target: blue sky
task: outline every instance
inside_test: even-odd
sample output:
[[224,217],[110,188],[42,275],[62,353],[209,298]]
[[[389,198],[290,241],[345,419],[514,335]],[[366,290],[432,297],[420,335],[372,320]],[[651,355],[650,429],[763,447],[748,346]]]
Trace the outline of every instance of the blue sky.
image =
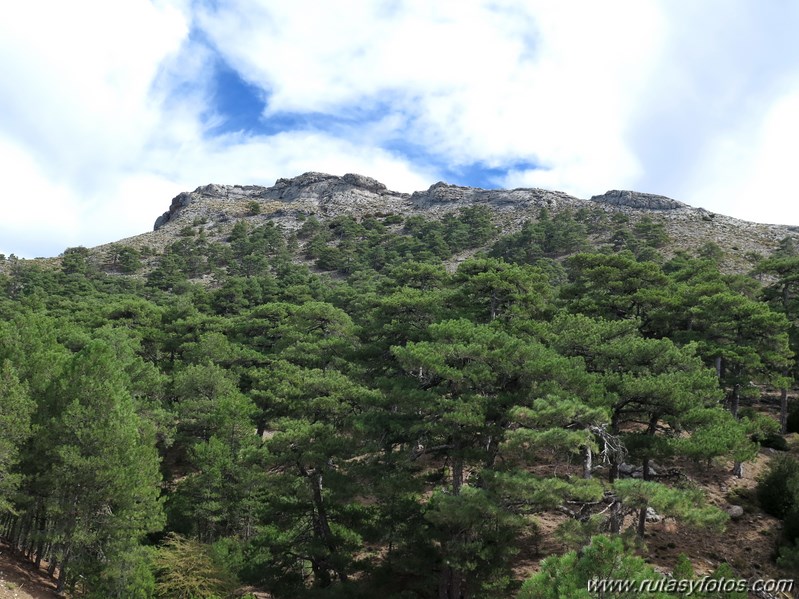
[[612,2],[523,0],[338,0],[333,2],[258,0],[197,1],[187,0],[33,0],[6,3],[0,16],[0,163],[3,176],[0,252],[28,257],[56,255],[69,246],[99,244],[147,231],[175,194],[209,183],[266,184],[310,170],[369,175],[402,192],[424,189],[437,181],[484,187],[544,187],[586,198],[613,188],[660,193],[694,205],[749,220],[799,225],[793,173],[799,128],[799,46],[793,34],[799,21],[799,4],[783,0],[766,3],[751,0],[616,0]]

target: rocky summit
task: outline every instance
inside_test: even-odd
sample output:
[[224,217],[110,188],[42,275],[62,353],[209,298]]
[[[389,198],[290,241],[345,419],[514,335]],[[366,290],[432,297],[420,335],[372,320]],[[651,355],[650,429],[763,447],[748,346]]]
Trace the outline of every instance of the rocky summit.
[[145,244],[156,249],[165,247],[183,228],[201,223],[208,236],[222,238],[239,218],[254,222],[273,220],[288,231],[296,230],[305,219],[312,215],[323,220],[349,214],[358,219],[370,216],[396,214],[403,216],[420,215],[435,219],[468,206],[483,205],[491,209],[496,222],[504,233],[518,231],[524,222],[537,219],[543,207],[552,215],[564,210],[600,210],[613,219],[634,222],[646,217],[665,226],[670,238],[669,252],[682,250],[693,251],[710,241],[716,243],[726,254],[724,268],[731,272],[744,272],[751,267],[753,255],[768,256],[786,236],[799,239],[799,227],[748,222],[708,211],[664,196],[628,190],[611,190],[585,200],[561,192],[535,188],[499,189],[488,190],[438,182],[426,190],[409,194],[391,190],[373,178],[356,174],[338,176],[316,172],[308,172],[293,178],[281,178],[271,187],[251,185],[205,185],[176,196],[167,210],[155,222],[154,231],[125,241],[134,245]]
[[230,208],[243,201],[264,203],[265,213],[276,207],[281,217],[287,213],[308,215],[333,216],[348,214],[359,216],[372,212],[409,214],[430,211],[435,214],[474,204],[486,204],[497,210],[512,211],[544,206],[557,208],[557,201],[584,202],[566,194],[538,189],[486,190],[438,182],[425,191],[418,191],[411,194],[388,190],[386,186],[372,178],[349,173],[342,177],[314,172],[310,172],[291,179],[279,179],[273,187],[226,185],[208,185],[199,187],[193,192],[184,192],[174,198],[168,210],[156,220],[154,229],[158,230],[187,208],[194,207],[193,211],[206,212],[212,206],[217,209],[227,204]]

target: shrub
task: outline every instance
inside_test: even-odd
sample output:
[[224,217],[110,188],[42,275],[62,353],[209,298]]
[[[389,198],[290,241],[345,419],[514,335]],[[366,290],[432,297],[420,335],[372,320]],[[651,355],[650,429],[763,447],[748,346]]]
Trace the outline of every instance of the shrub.
[[789,411],[787,421],[787,433],[799,433],[799,401],[794,401],[790,403]]
[[157,573],[156,592],[157,596],[179,599],[207,599],[228,596],[237,585],[236,581],[217,561],[210,548],[195,540],[187,539],[171,532],[158,551],[156,566]]
[[789,447],[785,438],[781,435],[774,433],[770,433],[761,437],[757,435],[752,435],[752,440],[758,443],[761,447],[774,449],[780,451],[788,451]]
[[793,541],[799,541],[799,506],[794,506],[794,509],[786,515],[783,525],[783,533],[785,538],[789,543]]
[[134,273],[140,269],[142,265],[140,259],[140,254],[134,247],[125,246],[119,249],[117,256],[117,261],[120,269],[123,273],[130,274]]
[[773,462],[768,472],[760,480],[757,487],[757,496],[762,508],[768,513],[778,518],[782,519],[793,510],[799,506],[799,461],[787,456],[782,456]]
[[403,216],[398,214],[388,214],[383,220],[383,224],[388,225],[401,224],[404,220]]
[[777,564],[784,572],[791,574],[799,571],[799,539],[791,545],[786,545],[781,547]]

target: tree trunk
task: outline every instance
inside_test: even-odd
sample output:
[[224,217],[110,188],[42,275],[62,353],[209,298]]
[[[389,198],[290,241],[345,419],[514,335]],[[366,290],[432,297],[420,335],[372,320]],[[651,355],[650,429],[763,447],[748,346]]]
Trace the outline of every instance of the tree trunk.
[[[465,599],[462,591],[463,581],[462,573],[457,569],[444,563],[439,578],[439,599]],[[464,466],[463,457],[459,455],[460,448],[459,443],[455,442],[453,446],[452,467],[452,489],[453,495],[458,495],[463,485],[464,475]]]
[[[610,466],[608,474],[609,482],[612,483],[619,478],[619,459],[614,451],[610,456]],[[619,432],[619,413],[614,411],[611,421],[611,426],[610,431],[613,436],[618,436]]]
[[583,478],[586,479],[592,479],[592,451],[590,446],[586,445],[584,449]]
[[18,555],[25,557],[28,539],[30,535],[32,527],[32,517],[27,515],[21,519],[20,535],[17,541],[17,547],[16,551]]
[[458,495],[463,484],[463,459],[459,456],[453,457],[452,468],[452,487],[454,495]]
[[614,499],[611,509],[611,513],[609,521],[609,526],[611,534],[617,534],[620,532],[622,523],[621,510],[621,503],[618,499]]
[[71,550],[71,544],[67,546],[63,558],[62,557],[57,584],[56,593],[63,593],[66,581],[67,569],[69,561]]
[[25,555],[27,559],[33,561],[36,546],[37,536],[32,529],[32,531],[28,538],[26,550]]
[[316,586],[323,588],[329,587],[332,581],[331,580],[327,565],[323,560],[312,559],[311,560],[311,568],[313,572]]
[[735,418],[738,418],[738,414],[740,402],[740,384],[736,383],[733,387],[732,394],[730,410],[732,414]]
[[40,569],[45,547],[45,537],[44,530],[42,530],[41,535],[38,540],[35,552],[36,557],[35,560],[35,566],[38,571]]
[[7,539],[10,535],[11,528],[13,520],[13,518],[11,515],[7,515],[2,518],[2,537]]
[[499,452],[499,445],[497,437],[494,435],[489,435],[488,440],[486,444],[486,452],[487,456],[485,462],[486,468],[493,468],[495,464],[497,456]]
[[[323,479],[321,471],[317,471],[310,475],[310,479],[312,490],[313,501],[316,513],[315,516],[314,528],[318,536],[330,553],[335,556],[337,549],[334,537],[330,528],[326,507],[324,503],[322,493]],[[341,582],[348,582],[348,575],[340,568],[333,567]]]
[[639,539],[643,540],[644,538],[646,522],[646,517],[647,513],[648,503],[645,502],[643,506],[640,509],[638,520],[637,531],[637,535]]
[[[644,502],[641,508],[638,516],[637,535],[639,539],[643,540],[645,532],[647,510],[648,506],[648,502]],[[650,463],[651,459],[647,457],[643,459],[642,466],[642,480],[647,481],[651,479]],[[656,413],[651,416],[647,430],[647,435],[652,436],[656,433],[657,428],[657,424],[659,420],[659,414]]]
[[[651,415],[647,430],[647,436],[653,437],[657,430],[657,424],[659,420],[659,414],[657,413]],[[651,477],[650,468],[650,458],[646,457],[643,461],[642,466],[642,479],[647,482]]]
[[49,563],[47,571],[49,577],[53,577],[58,564],[57,553],[58,555],[59,545],[54,545],[50,550],[50,554],[48,559]]
[[[738,414],[740,402],[740,386],[737,382],[733,387],[731,407],[730,405],[732,415],[737,419],[738,418]],[[743,463],[736,461],[733,467],[732,474],[739,478],[743,478]]]
[[445,565],[442,570],[439,579],[439,599],[466,599],[466,595],[463,589],[463,581],[459,572],[453,568]]
[[[787,434],[788,403],[787,394],[787,388],[781,388],[780,405],[780,430],[782,434]],[[783,374],[787,376],[787,371]]]
[[618,479],[619,475],[619,464],[617,459],[613,458],[611,461],[608,475],[608,479],[610,483],[614,482]]
[[22,519],[18,517],[15,520],[12,532],[10,541],[12,546],[12,552],[17,555],[19,547],[19,542],[21,537],[22,531]]

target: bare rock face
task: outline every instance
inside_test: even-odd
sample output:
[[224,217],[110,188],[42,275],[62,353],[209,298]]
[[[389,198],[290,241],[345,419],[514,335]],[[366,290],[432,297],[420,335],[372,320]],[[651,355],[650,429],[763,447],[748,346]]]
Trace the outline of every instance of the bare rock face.
[[286,203],[291,203],[293,208],[300,210],[319,212],[324,215],[331,216],[359,210],[365,211],[378,210],[382,207],[390,209],[400,209],[407,201],[408,195],[388,190],[385,185],[372,178],[355,174],[347,174],[341,177],[315,172],[310,172],[291,179],[279,179],[274,186],[263,190],[260,197],[266,200],[274,200]]
[[193,195],[189,192],[183,192],[171,200],[170,209],[156,219],[154,226],[154,230],[158,230],[165,224],[181,209],[189,205]]
[[345,183],[371,191],[375,193],[379,193],[386,192],[387,190],[386,186],[382,183],[370,177],[356,174],[346,174],[341,178]]
[[281,178],[271,187],[255,186],[207,185],[199,187],[192,192],[183,192],[173,199],[168,211],[156,220],[154,230],[158,230],[174,219],[181,210],[195,203],[212,200],[218,202],[248,200],[267,202],[274,201],[287,204],[286,209],[329,216],[375,212],[393,212],[407,213],[426,211],[437,214],[480,203],[502,212],[549,207],[584,205],[590,203],[561,192],[538,189],[487,190],[438,182],[426,190],[407,194],[389,190],[384,184],[372,178],[356,174],[347,174],[341,177],[317,172],[308,172],[293,178]]
[[207,200],[224,200],[258,198],[265,188],[261,186],[237,186],[210,184],[199,187],[192,192],[184,192],[173,198],[169,210],[156,219],[153,230],[158,230],[175,217],[179,211],[195,203]]
[[591,201],[602,202],[616,206],[623,206],[636,209],[655,210],[674,210],[682,208],[690,208],[689,206],[681,202],[660,195],[624,190],[612,190],[600,195],[591,197]]
[[212,184],[199,187],[192,192],[183,192],[173,199],[169,209],[155,221],[154,230],[158,230],[173,219],[180,210],[194,203],[211,200],[222,201],[238,200],[275,201],[292,203],[294,208],[321,212],[331,216],[359,206],[384,203],[388,208],[397,208],[393,205],[408,198],[407,194],[389,191],[384,184],[372,178],[355,174],[347,174],[342,177],[316,172],[308,172],[297,177],[278,179],[273,187],[253,186],[237,186]]

